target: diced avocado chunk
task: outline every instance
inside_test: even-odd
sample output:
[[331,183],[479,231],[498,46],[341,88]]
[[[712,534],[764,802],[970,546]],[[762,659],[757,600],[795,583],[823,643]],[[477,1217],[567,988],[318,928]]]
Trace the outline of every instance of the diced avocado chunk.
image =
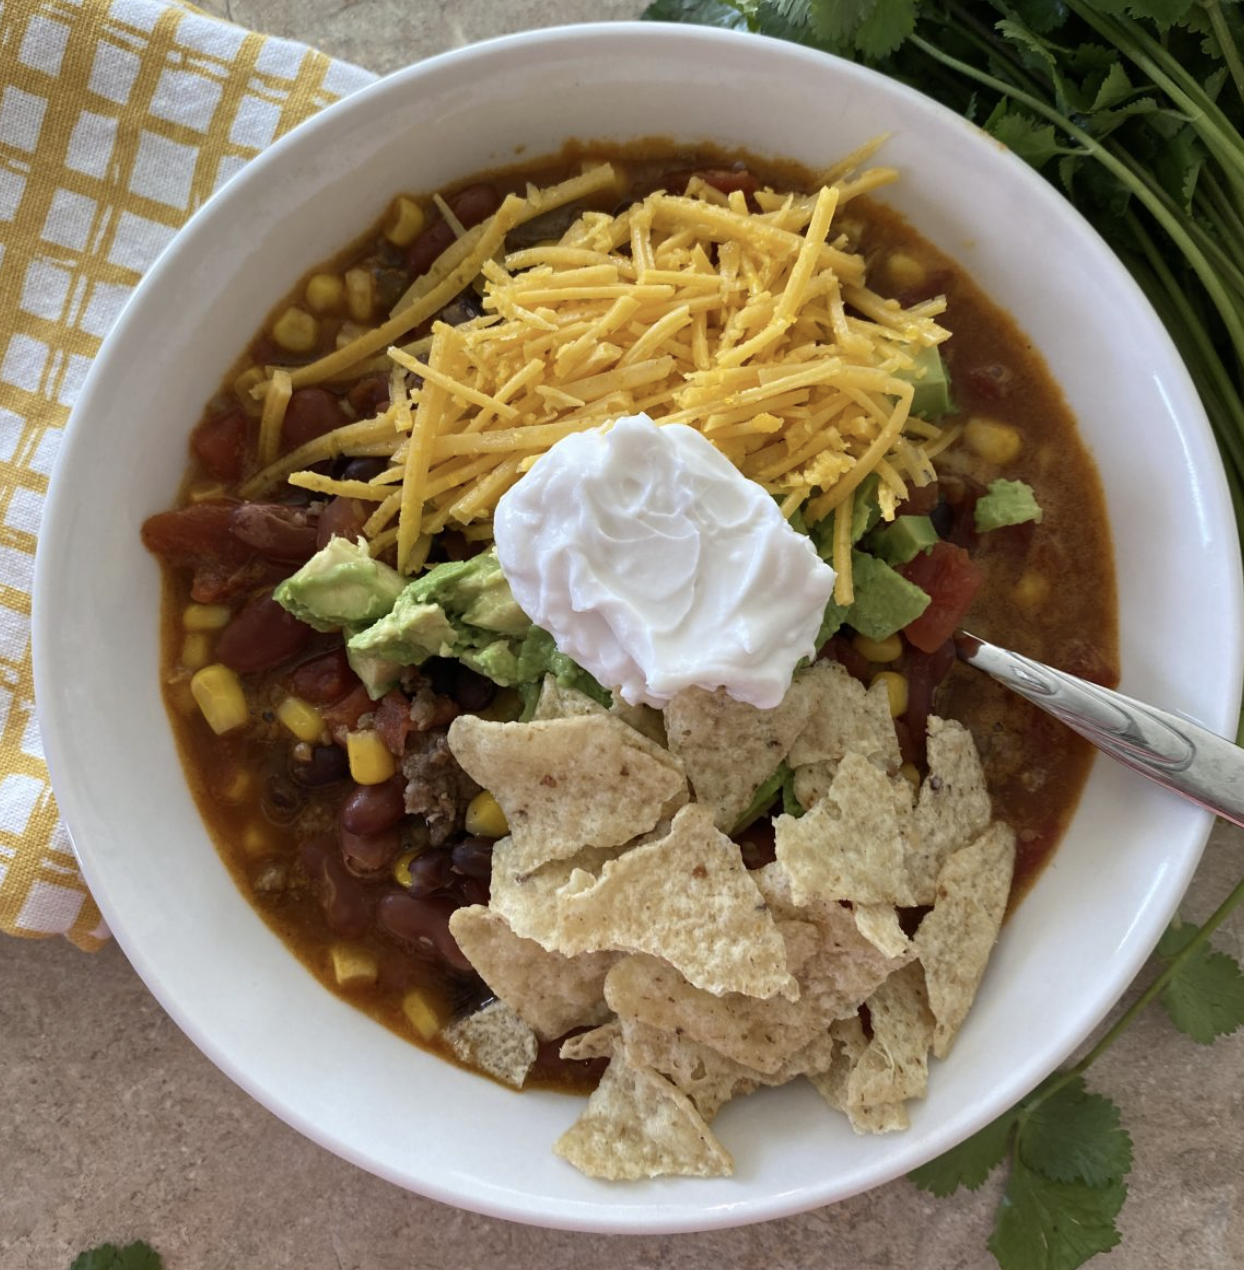
[[[879,479],[876,473],[871,473],[860,482],[854,493],[852,504],[851,543],[855,545],[880,519],[880,507],[877,494]],[[834,528],[837,514],[836,510],[815,523],[808,532],[819,554],[824,560],[832,562]]]
[[411,591],[418,600],[439,605],[461,623],[511,636],[523,636],[532,624],[517,604],[502,571],[494,548],[466,560],[438,565],[411,584]]
[[458,633],[442,608],[436,604],[421,601],[414,596],[414,587],[408,587],[398,598],[390,612],[371,625],[351,636],[347,642],[347,655],[353,666],[356,660],[383,661],[401,666],[418,665],[430,657],[453,655]]
[[519,684],[533,683],[538,687],[547,674],[552,674],[562,686],[576,689],[606,707],[612,703],[612,696],[594,677],[571,658],[557,649],[552,636],[541,628],[532,626],[524,638],[517,655],[517,671]]
[[898,377],[913,382],[914,393],[910,414],[934,421],[951,411],[949,376],[937,346],[925,348],[915,355],[913,368],[909,371],[898,372]]
[[374,622],[389,612],[406,585],[405,579],[393,568],[371,557],[364,539],[354,543],[343,537],[335,537],[304,565],[275,589],[274,599],[291,614],[322,632],[345,627],[357,627]]
[[481,648],[461,648],[457,656],[463,664],[501,686],[513,686],[519,682],[517,658],[510,641],[499,638]]
[[1042,520],[1043,513],[1030,486],[1024,482],[1004,479],[997,479],[988,485],[986,494],[979,499],[975,506],[975,526],[978,532],[986,532],[1007,526],[1025,523],[1030,521],[1038,523]]
[[737,835],[749,827],[763,815],[771,810],[775,810],[775,804],[780,800],[782,813],[797,818],[803,815],[805,810],[796,797],[794,791],[794,771],[784,759],[771,776],[758,787],[750,803],[733,827],[732,833]]
[[894,566],[906,563],[918,554],[936,544],[938,535],[929,516],[903,515],[874,530],[867,544],[870,550],[885,563]]
[[846,619],[856,631],[870,639],[881,640],[900,630],[922,614],[931,600],[927,593],[906,579],[882,560],[857,550],[852,552],[852,568],[854,599]]
[[365,687],[372,700],[378,700],[399,685],[405,668],[402,663],[352,648],[347,641],[346,650],[348,663]]

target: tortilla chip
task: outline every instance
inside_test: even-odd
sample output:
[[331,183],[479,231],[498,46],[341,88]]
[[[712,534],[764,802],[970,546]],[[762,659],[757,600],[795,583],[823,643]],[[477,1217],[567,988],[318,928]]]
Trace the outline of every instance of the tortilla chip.
[[444,1028],[441,1035],[454,1053],[463,1063],[486,1073],[515,1088],[521,1088],[537,1056],[538,1046],[535,1032],[503,1001],[495,1001]]
[[922,921],[913,942],[924,969],[930,1007],[936,1022],[932,1045],[937,1058],[945,1058],[975,996],[1000,929],[1008,901],[1015,857],[1015,838],[1011,827],[995,821],[973,842],[950,855],[939,873],[933,909]]
[[973,840],[990,822],[992,810],[981,763],[971,733],[960,723],[931,716],[928,721],[928,758],[929,772],[922,785],[914,813],[908,867],[911,892],[917,905],[932,903],[939,872],[949,854]]
[[689,1098],[657,1072],[630,1066],[616,1048],[613,1059],[577,1122],[555,1142],[553,1151],[590,1177],[612,1180],[630,1180],[663,1176],[729,1176],[733,1171],[733,1159],[715,1138]]
[[902,761],[885,685],[878,683],[868,690],[837,662],[819,662],[796,674],[797,691],[807,699],[806,724],[790,748],[788,759],[798,778],[799,768],[805,765],[826,764],[831,775],[846,753],[853,750],[871,757],[880,766],[889,771],[897,771]]
[[615,1047],[621,1036],[621,1024],[615,1017],[609,1021],[586,1032],[579,1033],[564,1040],[559,1050],[560,1057],[570,1061],[582,1061],[611,1057]]
[[707,808],[692,803],[677,812],[668,837],[630,850],[604,867],[598,879],[577,872],[557,894],[559,950],[568,954],[613,949],[650,953],[672,964],[692,985],[719,996],[731,992],[764,998],[782,992],[797,996],[798,988],[786,965],[786,946],[754,882],[742,862],[738,846],[714,828]]
[[561,684],[553,675],[549,674],[543,680],[535,709],[532,715],[532,721],[568,718],[607,713],[604,707],[580,691]]
[[934,1020],[929,1008],[922,966],[913,961],[886,979],[874,992],[867,1002],[872,1035],[867,1048],[858,1060],[847,1081],[846,1099],[848,1106],[865,1106],[882,1103],[893,1103],[924,1096],[927,1086],[928,1054],[933,1034]]
[[731,831],[759,788],[776,770],[807,721],[812,699],[804,691],[790,690],[777,707],[764,710],[732,698],[722,689],[713,692],[691,687],[678,693],[665,708],[665,726],[670,750],[681,759],[697,802],[711,809],[715,825],[724,832]]
[[586,848],[565,860],[553,861],[532,871],[522,867],[521,854],[509,836],[494,843],[490,889],[490,907],[504,917],[515,934],[533,940],[551,951],[558,948],[558,921],[555,895],[578,870],[594,877],[600,873],[605,863],[622,854],[625,848]]
[[861,934],[886,957],[892,958],[900,956],[908,949],[910,942],[900,925],[897,911],[891,904],[857,904],[853,906],[856,925]]
[[793,791],[796,799],[805,810],[809,809],[822,799],[828,792],[838,768],[838,761],[819,761],[814,763],[804,764],[793,769]]
[[604,712],[528,723],[498,723],[463,714],[452,722],[448,742],[461,766],[495,797],[507,816],[517,870],[532,870],[549,861],[569,858],[585,846],[618,846],[649,830],[687,800],[686,781],[676,760],[663,753],[621,721]]
[[668,745],[663,712],[645,704],[632,705],[624,701],[615,690],[613,704],[610,712],[663,749],[668,749]]
[[498,912],[476,905],[455,910],[450,919],[450,932],[488,987],[527,1024],[540,1040],[551,1040],[576,1027],[600,1024],[609,1015],[603,999],[604,976],[618,955],[610,953],[590,953],[571,958],[545,949],[538,942],[516,935]]
[[903,777],[891,777],[859,751],[847,751],[827,794],[800,818],[783,815],[774,820],[776,857],[789,875],[795,903],[839,899],[868,904],[910,905],[912,901],[905,868],[912,804],[911,787]]

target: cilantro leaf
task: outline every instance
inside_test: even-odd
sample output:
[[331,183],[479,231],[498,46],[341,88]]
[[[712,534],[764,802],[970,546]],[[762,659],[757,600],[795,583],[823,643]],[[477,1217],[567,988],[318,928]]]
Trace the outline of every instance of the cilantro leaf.
[[73,1262],[69,1270],[162,1270],[163,1262],[158,1253],[143,1241],[136,1241],[122,1247],[109,1243],[81,1252]]
[[[1218,1036],[1232,1033],[1244,1023],[1244,973],[1232,957],[1204,943],[1180,965],[1162,993],[1161,1000],[1176,1027],[1201,1044],[1211,1044]],[[1159,943],[1156,953],[1160,959],[1171,962],[1181,955],[1199,929],[1195,924],[1175,921]]]
[[917,1187],[939,1197],[950,1195],[961,1186],[971,1190],[978,1189],[1007,1154],[1019,1110],[1016,1106],[939,1157],[912,1171],[907,1177]]
[[747,17],[734,5],[715,0],[655,0],[644,11],[641,16],[644,20],[705,25],[738,30],[748,30]]
[[1126,1188],[1120,1180],[1098,1188],[1079,1182],[1057,1182],[1015,1160],[988,1245],[1003,1270],[1074,1270],[1099,1253],[1108,1251],[1119,1243],[1120,1235],[1114,1221],[1126,1197]]
[[1052,125],[1039,123],[1023,112],[1006,109],[1001,103],[986,122],[986,130],[1009,149],[1038,171],[1052,158],[1065,152]]
[[1025,1165],[1056,1182],[1081,1182],[1094,1187],[1106,1186],[1125,1177],[1132,1166],[1132,1145],[1130,1137],[1121,1126],[1119,1109],[1108,1097],[1087,1091],[1082,1078],[1078,1078],[1048,1096],[1035,1101],[1022,1126],[1019,1137],[1019,1156]]

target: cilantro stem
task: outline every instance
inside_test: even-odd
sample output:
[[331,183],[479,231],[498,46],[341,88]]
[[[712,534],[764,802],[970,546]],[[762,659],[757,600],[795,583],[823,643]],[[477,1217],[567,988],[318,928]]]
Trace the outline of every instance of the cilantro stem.
[[1228,24],[1219,0],[1197,0],[1208,16],[1224,60],[1227,65],[1237,93],[1244,103],[1244,64],[1241,60]]

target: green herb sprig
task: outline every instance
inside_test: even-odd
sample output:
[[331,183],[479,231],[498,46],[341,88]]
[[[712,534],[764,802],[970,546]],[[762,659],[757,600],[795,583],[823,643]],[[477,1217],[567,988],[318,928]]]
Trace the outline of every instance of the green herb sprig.
[[[811,46],[869,66],[922,91],[984,128],[1053,182],[1088,219],[1128,267],[1172,336],[1203,401],[1221,452],[1242,541],[1244,537],[1244,13],[1237,4],[1206,0],[654,0],[644,18],[751,31]],[[939,1196],[979,1187],[998,1166],[1009,1172],[988,1247],[1003,1270],[1072,1270],[1115,1245],[1133,1151],[1116,1104],[1085,1084],[1085,1072],[1152,1001],[1161,1001],[1175,1026],[1203,1045],[1244,1025],[1244,976],[1234,959],[1209,947],[1209,935],[1244,898],[1243,880],[1203,926],[1173,923],[1155,953],[1160,972],[1081,1060],[1053,1075],[1015,1107],[950,1152],[911,1174],[913,1183]]]

